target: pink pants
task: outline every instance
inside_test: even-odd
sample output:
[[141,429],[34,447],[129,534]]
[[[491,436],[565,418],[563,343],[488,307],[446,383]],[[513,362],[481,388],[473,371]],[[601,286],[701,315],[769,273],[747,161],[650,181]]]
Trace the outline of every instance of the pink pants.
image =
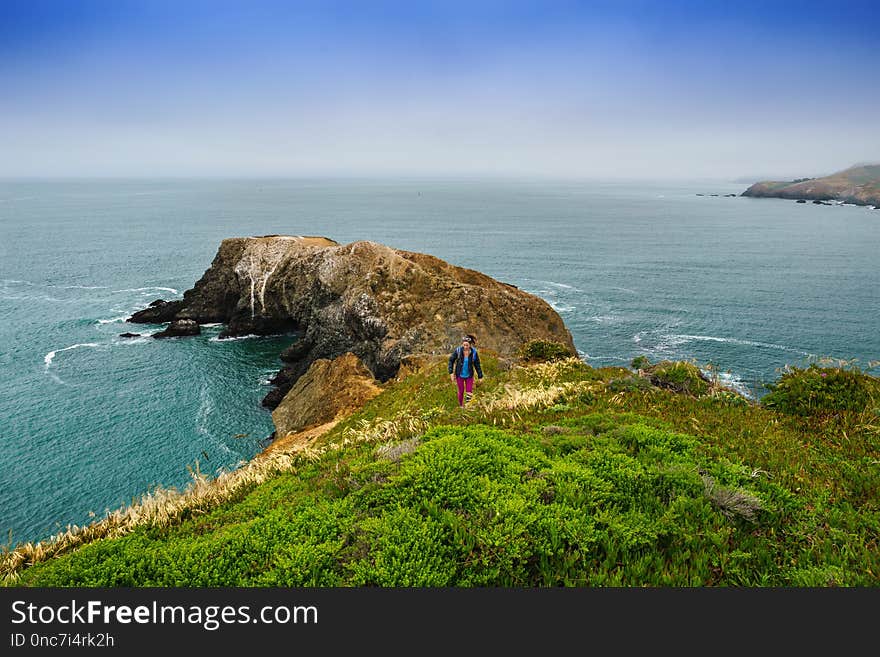
[[462,406],[465,398],[465,391],[469,402],[473,389],[474,378],[470,377],[466,379],[458,376],[456,378],[458,390],[458,400],[459,406]]

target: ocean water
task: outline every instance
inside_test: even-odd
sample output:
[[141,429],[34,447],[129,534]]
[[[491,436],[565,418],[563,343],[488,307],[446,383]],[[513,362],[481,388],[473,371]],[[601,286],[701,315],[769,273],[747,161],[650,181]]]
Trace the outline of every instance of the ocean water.
[[458,265],[476,269],[545,298],[564,318],[583,357],[593,365],[627,365],[634,356],[691,360],[720,369],[731,385],[759,398],[784,365],[803,365],[819,357],[854,359],[863,367],[880,356],[880,211],[854,206],[823,206],[780,200],[736,197],[746,186],[722,182],[615,182],[436,180],[71,180],[63,181],[0,181],[0,529],[11,544],[45,538],[71,523],[82,524],[159,486],[182,487],[191,479],[191,467],[212,474],[252,457],[272,430],[271,414],[259,405],[291,335],[218,341],[219,326],[205,327],[200,337],[163,340],[118,337],[121,332],[151,333],[162,327],[126,324],[124,319],[156,298],[177,299],[207,270],[223,237],[269,234],[324,235],[342,243],[365,239],[432,254]]

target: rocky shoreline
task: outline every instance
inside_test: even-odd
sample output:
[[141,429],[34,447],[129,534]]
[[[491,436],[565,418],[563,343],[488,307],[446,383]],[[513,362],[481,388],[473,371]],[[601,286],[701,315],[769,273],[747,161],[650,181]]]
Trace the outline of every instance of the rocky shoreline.
[[880,165],[859,165],[821,178],[805,178],[788,181],[768,181],[756,182],[743,192],[741,196],[761,198],[780,198],[826,205],[843,204],[862,206],[871,206],[875,209],[880,209]]
[[[328,414],[319,410],[320,404],[303,404],[287,397],[301,379],[313,383],[310,390],[325,396],[342,394],[354,379],[332,375],[327,368],[338,362],[357,379],[358,386],[370,391],[366,378],[381,383],[397,375],[403,363],[412,357],[447,355],[467,332],[477,336],[479,349],[487,349],[503,357],[512,356],[528,341],[536,339],[556,341],[576,352],[571,334],[556,311],[544,300],[473,270],[455,266],[431,255],[400,250],[366,240],[343,245],[324,237],[270,235],[223,239],[214,260],[200,279],[178,300],[156,300],[126,320],[133,323],[169,324],[157,337],[197,335],[203,323],[224,323],[220,337],[293,333],[300,338],[279,355],[283,365],[271,381],[273,388],[261,402],[272,411],[279,435],[327,421]],[[301,384],[291,397],[305,395]],[[313,367],[325,368],[306,377]]]

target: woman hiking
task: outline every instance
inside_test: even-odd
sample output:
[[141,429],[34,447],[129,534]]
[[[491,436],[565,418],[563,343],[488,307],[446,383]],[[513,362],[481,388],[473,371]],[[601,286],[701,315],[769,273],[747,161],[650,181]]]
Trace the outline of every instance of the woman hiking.
[[458,394],[458,403],[460,407],[471,401],[474,382],[474,372],[480,380],[483,375],[478,353],[475,347],[475,337],[469,334],[463,337],[461,346],[456,347],[450,355],[448,363],[448,371],[452,382],[457,384]]

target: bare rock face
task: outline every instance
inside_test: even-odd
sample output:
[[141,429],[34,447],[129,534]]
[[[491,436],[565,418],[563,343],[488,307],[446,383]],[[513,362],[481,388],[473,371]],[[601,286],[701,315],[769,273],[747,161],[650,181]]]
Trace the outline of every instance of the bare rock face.
[[[274,410],[297,380],[319,359],[333,359],[350,352],[361,360],[376,380],[385,381],[396,374],[404,357],[415,354],[435,355],[449,353],[465,333],[476,335],[478,348],[492,350],[502,356],[513,356],[521,345],[532,339],[555,340],[575,351],[572,338],[559,315],[544,300],[473,270],[457,267],[430,255],[394,249],[368,240],[342,245],[324,237],[270,236],[224,239],[210,267],[174,310],[174,319],[191,319],[198,323],[220,322],[227,324],[220,337],[296,332],[301,338],[280,355],[286,365],[272,381],[277,387],[265,397],[262,404]],[[128,319],[132,322],[151,321],[157,310],[148,308]]]
[[176,316],[177,312],[184,307],[184,300],[165,301],[161,299],[157,299],[151,303],[148,307],[135,313],[128,321],[133,321],[141,323],[163,323],[172,321]]
[[319,359],[313,362],[306,373],[300,377],[272,413],[277,438],[282,439],[292,433],[298,432],[345,417],[361,407],[364,403],[381,392],[372,374],[354,354],[348,353],[333,360]]

